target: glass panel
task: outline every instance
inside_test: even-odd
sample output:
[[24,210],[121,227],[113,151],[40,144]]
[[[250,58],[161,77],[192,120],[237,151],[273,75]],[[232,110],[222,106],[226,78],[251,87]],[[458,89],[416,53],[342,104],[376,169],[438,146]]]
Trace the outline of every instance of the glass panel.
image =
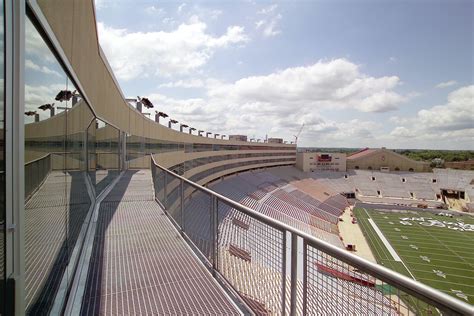
[[0,228],[0,253],[0,314],[4,313],[3,309],[5,305],[4,298],[5,278],[6,280],[5,269],[6,262],[5,259],[6,255],[5,238],[6,234],[5,225],[5,217],[6,219],[5,208],[5,150],[4,135],[5,123],[4,119],[5,115],[4,102],[4,32],[4,21],[3,16],[4,12],[3,1],[0,1],[0,48],[2,51],[2,55],[0,58]]
[[120,135],[118,130],[100,120],[96,120],[95,150],[96,166],[95,179],[96,195],[100,194],[113,180],[119,173],[119,146],[118,146]]
[[50,312],[56,296],[59,292],[61,282],[64,278],[70,284],[73,275],[66,275],[67,264],[76,262],[76,245],[81,228],[92,201],[87,189],[87,162],[85,148],[87,129],[94,117],[89,107],[78,93],[76,88],[69,78],[31,22],[26,20],[25,54],[25,111],[24,116],[25,130],[25,305],[27,314],[45,314]]
[[25,132],[25,301],[27,314],[40,314],[49,312],[65,271],[67,259],[67,227],[66,229],[68,198],[67,190],[66,153],[66,117],[68,92],[67,79],[66,75],[31,22],[27,19],[26,26],[25,50],[26,54],[25,67],[25,111],[24,116]]
[[[90,207],[92,197],[89,196],[86,183],[87,179],[86,172],[87,171],[85,146],[87,138],[86,134],[87,128],[94,117],[92,112],[86,103],[79,95],[75,95],[69,100],[63,100],[61,107],[67,108],[66,123],[66,132],[65,175],[66,199],[67,197],[66,210],[67,244],[67,252],[66,265],[70,262],[74,262],[78,253],[73,251],[79,247],[77,243],[79,234]],[[69,79],[66,90],[72,91],[77,90]],[[68,275],[68,284],[72,282],[73,275]]]

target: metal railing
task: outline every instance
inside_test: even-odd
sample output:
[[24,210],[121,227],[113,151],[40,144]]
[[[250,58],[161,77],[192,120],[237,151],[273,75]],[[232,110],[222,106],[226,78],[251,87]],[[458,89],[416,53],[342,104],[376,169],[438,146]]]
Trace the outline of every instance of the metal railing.
[[215,276],[223,281],[230,291],[237,293],[242,301],[257,314],[292,315],[336,314],[381,315],[474,315],[474,307],[446,294],[382,266],[366,260],[245,206],[176,174],[161,166],[152,158],[151,166],[156,200],[164,207],[167,214],[184,236],[204,259]]
[[28,200],[36,191],[41,185],[44,181],[50,172],[52,167],[51,162],[51,154],[49,153],[39,158],[25,164],[25,200]]

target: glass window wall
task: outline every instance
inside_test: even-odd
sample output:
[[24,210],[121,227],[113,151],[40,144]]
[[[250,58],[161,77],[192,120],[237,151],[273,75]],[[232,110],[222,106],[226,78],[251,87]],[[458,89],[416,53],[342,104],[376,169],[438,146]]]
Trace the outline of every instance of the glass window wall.
[[27,18],[26,23],[25,54],[25,111],[24,116],[25,142],[25,305],[27,314],[46,314],[51,312],[63,281],[69,286],[73,279],[73,275],[68,274],[68,267],[76,264],[77,248],[82,241],[79,239],[81,229],[95,197],[117,176],[119,168],[119,134],[118,130],[97,119],[76,87],[33,24]]

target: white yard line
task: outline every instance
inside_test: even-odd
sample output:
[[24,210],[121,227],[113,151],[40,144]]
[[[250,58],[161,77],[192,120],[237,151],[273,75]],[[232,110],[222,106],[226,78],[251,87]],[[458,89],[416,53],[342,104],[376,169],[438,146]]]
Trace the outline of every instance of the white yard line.
[[368,220],[371,225],[376,232],[379,237],[382,241],[387,249],[394,259],[395,261],[400,262],[401,262],[407,271],[411,276],[414,280],[418,280],[415,277],[408,268],[398,255],[391,245],[380,230],[376,224],[370,216],[365,208],[364,209],[364,210],[368,216]]
[[400,262],[402,262],[401,258],[398,255],[394,249],[385,237],[376,224],[373,220],[372,218],[368,218],[368,220],[372,227],[374,229],[378,236],[382,241],[384,245],[387,249],[395,261]]

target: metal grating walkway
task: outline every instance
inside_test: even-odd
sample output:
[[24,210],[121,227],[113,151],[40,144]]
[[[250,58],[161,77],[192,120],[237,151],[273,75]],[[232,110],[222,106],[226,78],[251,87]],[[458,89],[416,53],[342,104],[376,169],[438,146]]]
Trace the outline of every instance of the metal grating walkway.
[[136,315],[140,314],[195,315],[236,315],[240,313],[201,263],[194,255],[154,199],[152,182],[150,169],[138,171],[127,171],[101,204],[98,215],[97,227],[82,305],[81,314],[86,315],[109,314]]

